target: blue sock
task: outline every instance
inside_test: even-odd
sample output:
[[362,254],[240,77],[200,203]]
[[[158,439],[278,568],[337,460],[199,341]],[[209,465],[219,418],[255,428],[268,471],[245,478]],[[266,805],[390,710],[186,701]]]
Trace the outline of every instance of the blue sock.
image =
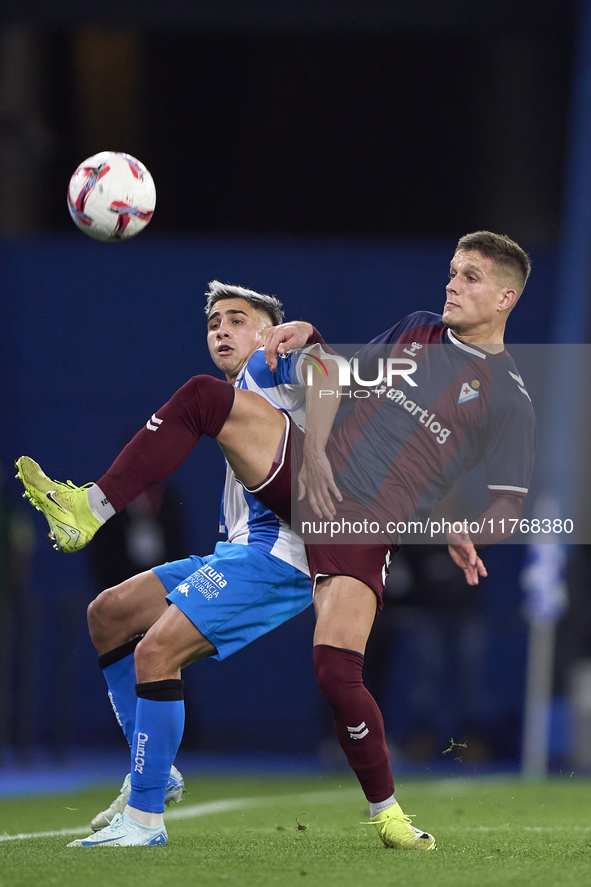
[[99,665],[102,669],[108,688],[108,695],[116,717],[131,749],[134,734],[137,700],[136,687],[136,678],[134,662],[134,650],[141,637],[138,638],[99,657]]
[[131,758],[131,794],[128,804],[142,811],[160,813],[164,811],[164,801],[171,768],[181,741],[184,727],[185,713],[183,693],[184,682],[180,680],[165,680],[137,685],[136,727],[133,738]]

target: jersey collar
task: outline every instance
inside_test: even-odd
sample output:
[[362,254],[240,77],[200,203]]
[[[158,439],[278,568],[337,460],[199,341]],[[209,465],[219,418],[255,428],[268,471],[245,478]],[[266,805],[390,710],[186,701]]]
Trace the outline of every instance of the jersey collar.
[[487,353],[481,350],[476,347],[467,345],[456,338],[448,327],[446,333],[451,343],[462,350],[472,355],[485,360],[487,359]]

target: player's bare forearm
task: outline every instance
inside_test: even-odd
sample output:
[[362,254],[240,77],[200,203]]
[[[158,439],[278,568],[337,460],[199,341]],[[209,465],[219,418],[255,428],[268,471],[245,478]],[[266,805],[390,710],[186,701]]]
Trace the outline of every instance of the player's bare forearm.
[[317,372],[312,373],[311,384],[306,389],[306,431],[303,450],[303,464],[298,479],[298,493],[301,501],[306,495],[311,508],[318,517],[332,518],[335,513],[334,499],[341,501],[342,497],[334,480],[331,467],[325,453],[326,446],[332,429],[339,404],[338,365],[333,361],[327,361],[327,377]]
[[469,526],[470,541],[478,548],[490,545],[501,541],[511,536],[513,531],[517,528],[521,519],[523,508],[523,497],[500,491],[492,491],[491,496],[491,503],[488,509],[473,521],[466,521],[466,533]]
[[301,502],[306,496],[310,506],[317,517],[322,518],[333,518],[336,513],[333,497],[340,501],[342,497],[333,477],[331,466],[324,452],[318,453],[310,452],[304,456],[301,469],[298,478],[298,498]]

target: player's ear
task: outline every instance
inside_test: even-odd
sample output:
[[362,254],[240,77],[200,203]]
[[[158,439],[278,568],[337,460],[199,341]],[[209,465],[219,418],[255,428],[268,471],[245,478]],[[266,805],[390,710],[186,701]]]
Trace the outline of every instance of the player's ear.
[[263,345],[265,344],[267,336],[268,331],[270,327],[269,324],[264,324],[266,325],[262,325],[259,329],[259,333],[262,346]]
[[499,303],[499,312],[509,311],[513,308],[518,298],[518,294],[516,290],[512,288],[508,288],[510,289],[505,290],[503,295]]

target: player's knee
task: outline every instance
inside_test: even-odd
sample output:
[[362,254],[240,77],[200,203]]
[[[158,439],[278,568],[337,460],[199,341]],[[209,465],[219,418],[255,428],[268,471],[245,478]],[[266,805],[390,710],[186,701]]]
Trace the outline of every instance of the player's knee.
[[168,647],[159,633],[149,631],[135,648],[134,659],[136,674],[138,682],[147,682],[161,679],[162,672],[167,672],[169,663]]
[[323,645],[314,647],[313,652],[313,659],[314,669],[317,681],[322,694],[326,701],[331,705],[337,702],[336,696],[338,691],[335,668],[331,657],[326,655],[327,647]]
[[190,381],[190,421],[195,421],[194,411],[197,415],[197,427],[199,432],[215,439],[221,432],[233,406],[235,391],[234,387],[223,380],[207,375],[196,375]]
[[100,593],[89,605],[87,609],[87,621],[91,638],[94,643],[97,639],[107,637],[115,626],[117,626],[118,618],[116,596],[116,588],[111,588]]
[[318,685],[325,700],[336,710],[346,703],[351,692],[362,685],[362,671],[363,657],[351,651],[325,645],[318,645],[313,648],[313,663]]

